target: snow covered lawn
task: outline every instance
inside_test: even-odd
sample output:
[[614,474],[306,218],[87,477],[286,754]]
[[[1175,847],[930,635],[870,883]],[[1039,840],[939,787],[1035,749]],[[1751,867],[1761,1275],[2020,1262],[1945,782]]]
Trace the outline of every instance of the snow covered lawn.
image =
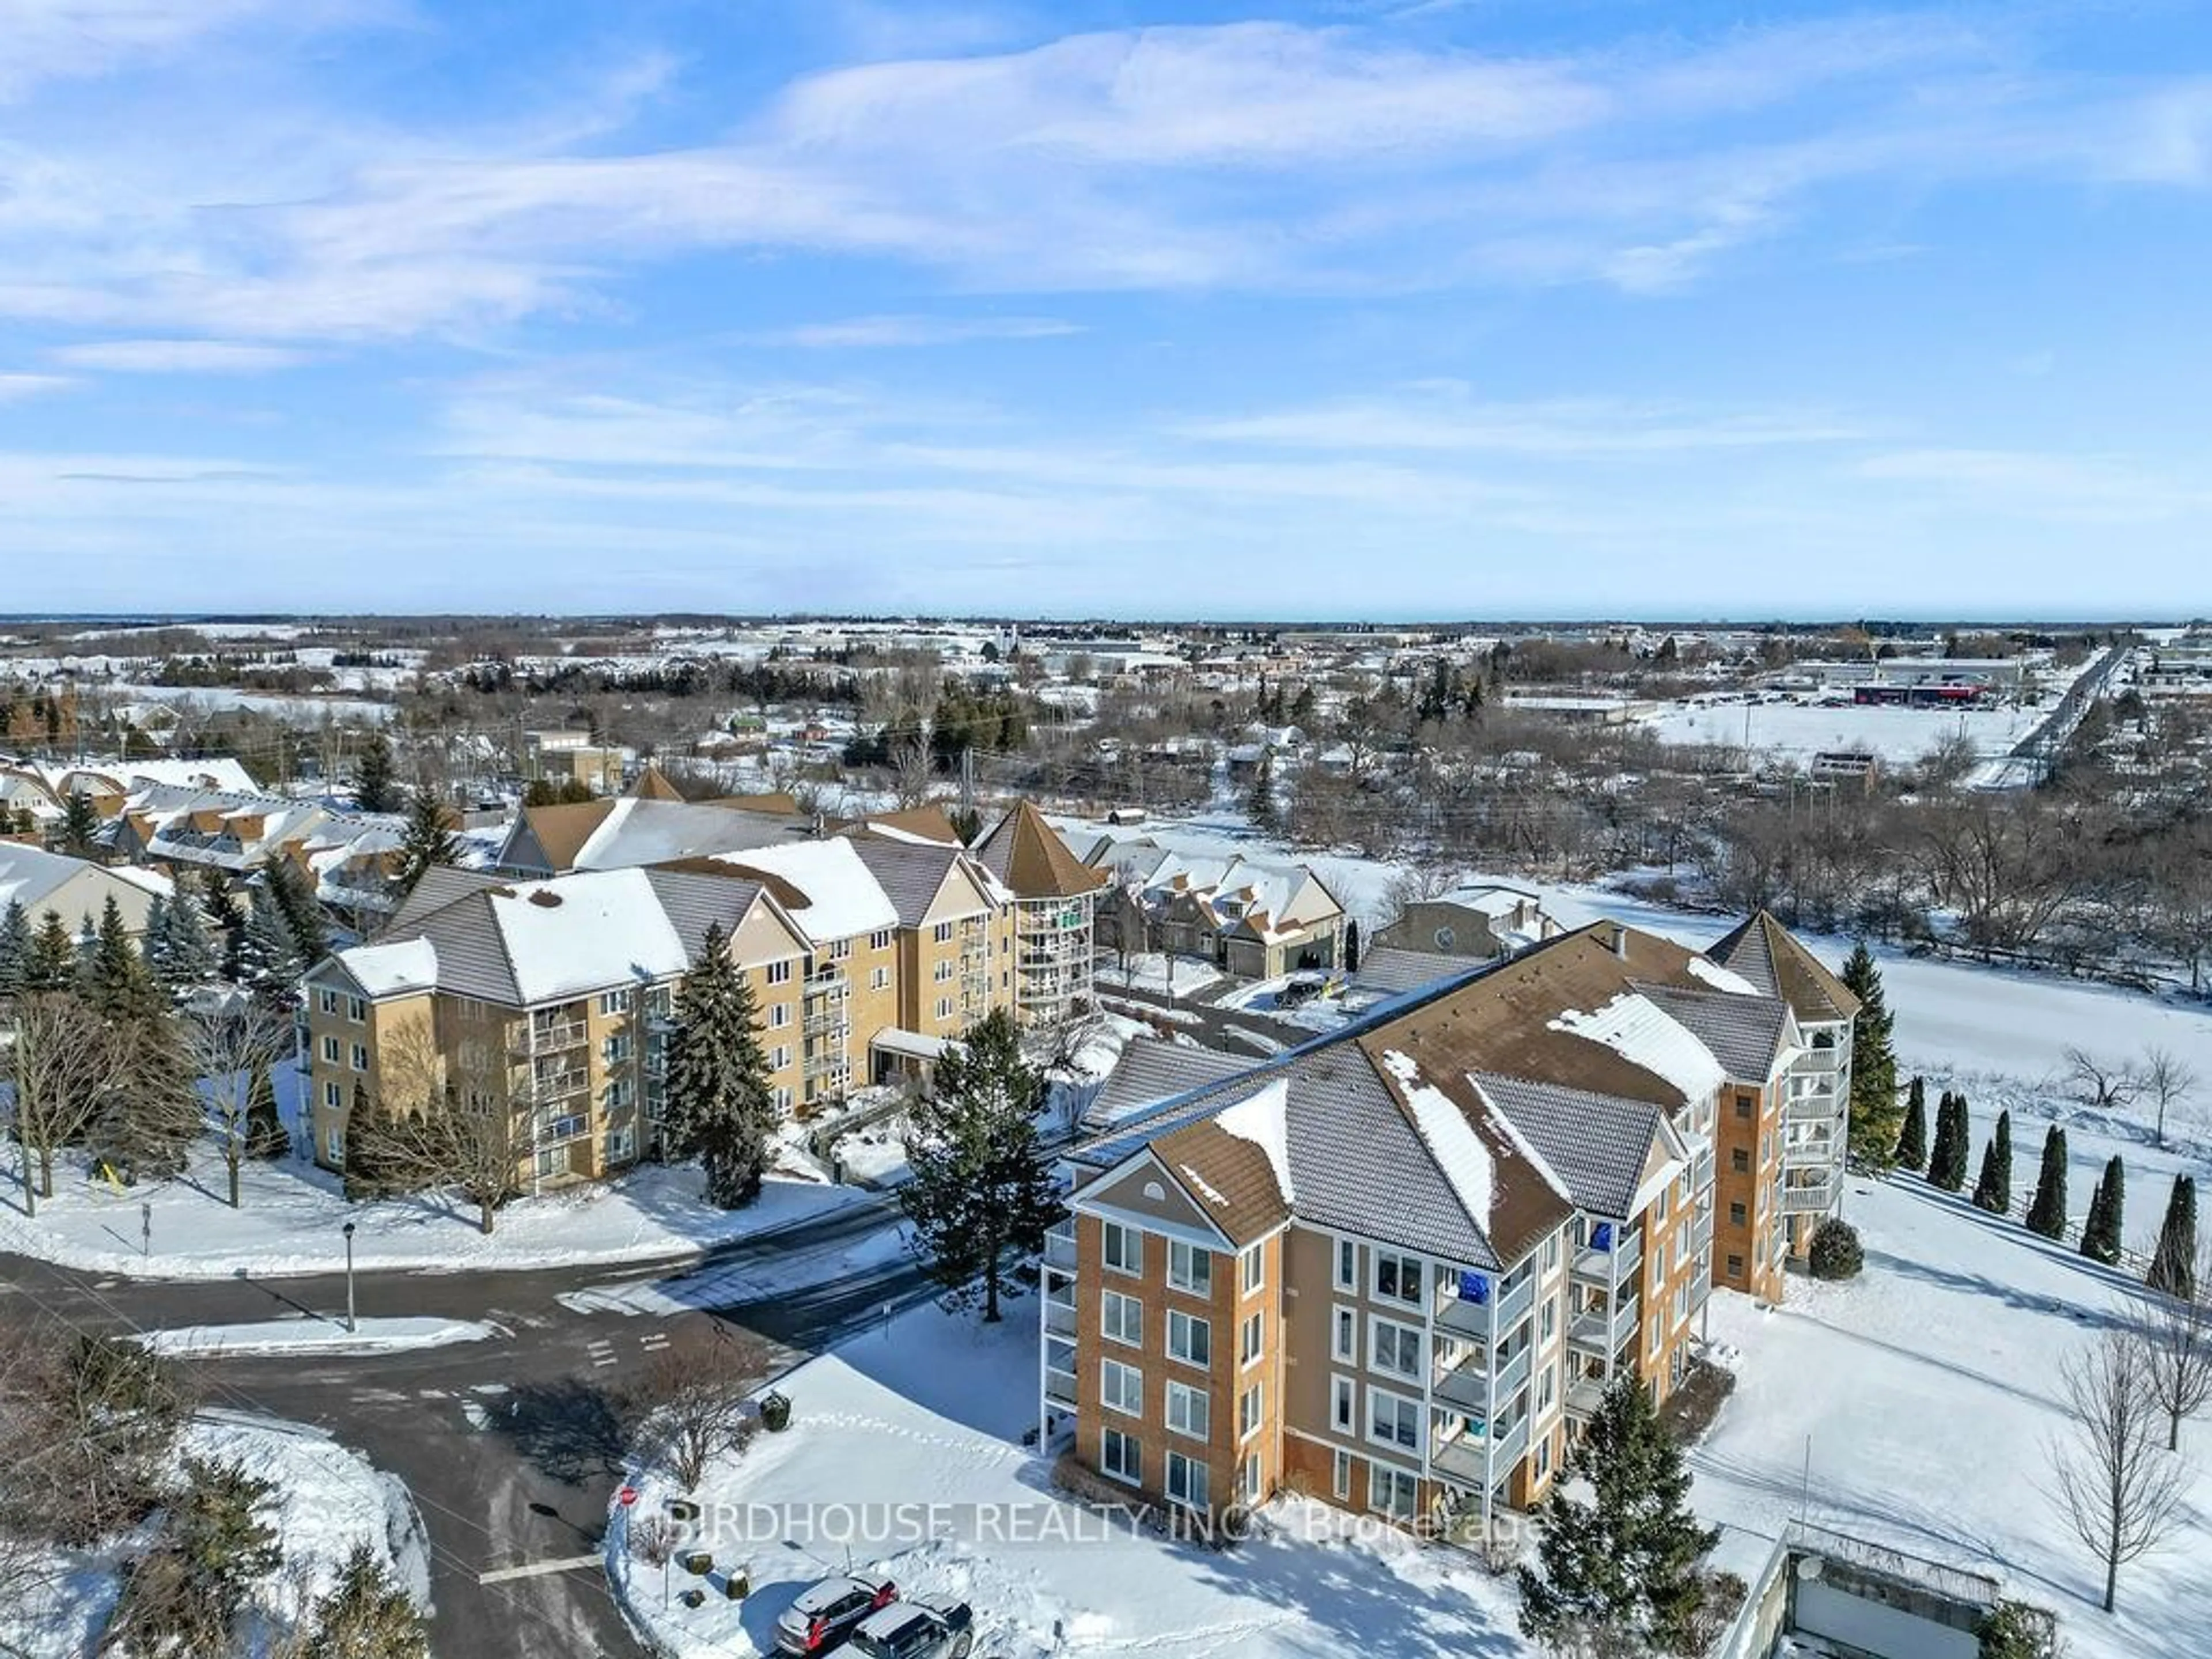
[[143,1340],[147,1347],[167,1355],[204,1358],[218,1355],[394,1352],[425,1349],[485,1340],[495,1334],[493,1327],[475,1322],[424,1316],[359,1320],[350,1331],[341,1318],[300,1316],[283,1320],[227,1325],[173,1328],[148,1333]]
[[[241,1463],[248,1474],[273,1483],[277,1492],[264,1516],[274,1526],[285,1551],[285,1571],[253,1591],[252,1606],[263,1633],[289,1624],[333,1586],[338,1569],[356,1546],[366,1543],[391,1565],[420,1606],[428,1606],[428,1543],[405,1486],[319,1430],[295,1423],[222,1412],[207,1412],[186,1430],[181,1449],[198,1456]],[[126,1547],[119,1545],[103,1552],[58,1554],[52,1562],[53,1577],[18,1607],[0,1607],[0,1651],[21,1652],[29,1659],[75,1659],[91,1651],[118,1591],[115,1567]],[[250,1642],[250,1651],[264,1650],[266,1634]]]
[[1123,958],[1117,955],[1103,958],[1095,971],[1096,982],[1102,986],[1184,997],[1220,983],[1224,975],[1214,967],[1198,958],[1185,957],[1170,957],[1162,953],[1135,952]]
[[[741,1459],[717,1465],[703,1487],[700,1544],[716,1558],[710,1581],[672,1571],[672,1589],[705,1588],[702,1607],[663,1606],[662,1572],[629,1553],[628,1518],[654,1515],[672,1492],[663,1480],[643,1479],[636,1509],[617,1511],[609,1535],[608,1569],[635,1623],[681,1659],[768,1652],[776,1618],[808,1582],[854,1567],[890,1573],[907,1597],[967,1599],[977,1616],[976,1654],[1000,1659],[1134,1652],[1280,1659],[1387,1652],[1397,1659],[1513,1659],[1527,1651],[1514,1631],[1513,1587],[1454,1548],[1425,1545],[1294,1498],[1270,1506],[1266,1517],[1277,1532],[1223,1553],[1130,1530],[1056,1493],[1044,1463],[1019,1440],[1036,1409],[1034,1305],[1017,1304],[1004,1325],[989,1330],[926,1306],[794,1371],[781,1385],[795,1404],[791,1430],[758,1436]],[[733,1566],[750,1573],[752,1595],[734,1603],[723,1595],[724,1573]]]
[[[2167,1551],[2122,1569],[2117,1617],[2096,1610],[2102,1574],[2046,1500],[2047,1444],[2063,1430],[2055,1374],[2062,1357],[2093,1339],[2136,1295],[2119,1277],[1917,1183],[1851,1182],[1845,1212],[1862,1231],[1868,1267],[1859,1280],[1836,1285],[1792,1278],[1785,1306],[1768,1312],[1735,1292],[1715,1291],[1710,1309],[1712,1336],[1741,1351],[1737,1389],[1692,1458],[1694,1505],[1730,1528],[1722,1559],[1749,1577],[1802,1502],[1812,1523],[2001,1578],[2011,1594],[2057,1611],[2076,1659],[2138,1659],[2143,1655],[2212,1652],[2212,1585],[2198,1569],[2212,1547],[2212,1474],[2200,1468],[2181,1530]],[[2212,1448],[2212,1422],[2185,1429],[2185,1449]]]
[[[349,1205],[336,1177],[297,1161],[251,1164],[244,1172],[243,1206],[234,1212],[226,1203],[226,1175],[211,1146],[203,1145],[183,1178],[118,1190],[89,1178],[81,1158],[64,1158],[57,1170],[55,1199],[40,1200],[35,1218],[25,1216],[14,1149],[0,1147],[0,1249],[95,1273],[176,1279],[310,1274],[342,1270],[346,1261],[343,1225],[355,1223],[355,1264],[363,1270],[464,1271],[615,1262],[667,1257],[811,1218],[865,1196],[853,1188],[773,1176],[757,1203],[729,1212],[705,1203],[702,1176],[694,1169],[649,1166],[609,1184],[517,1200],[499,1213],[492,1236],[478,1232],[473,1206],[428,1197]],[[150,1207],[150,1250],[143,1249],[143,1206]]]
[[2002,755],[2032,732],[2051,713],[2051,705],[2035,708],[2006,706],[1967,709],[1784,702],[1755,704],[1668,705],[1646,721],[1662,744],[1697,747],[1747,748],[1754,753],[1803,761],[1817,752],[1861,750],[1875,754],[1889,767],[1910,766],[1942,742],[1963,735],[1982,757]]

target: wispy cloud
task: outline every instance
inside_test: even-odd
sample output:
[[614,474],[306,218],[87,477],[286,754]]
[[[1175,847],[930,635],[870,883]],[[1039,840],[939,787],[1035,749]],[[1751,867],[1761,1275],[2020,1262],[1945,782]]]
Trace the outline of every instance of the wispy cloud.
[[995,317],[969,318],[885,314],[794,325],[787,329],[756,332],[742,337],[746,343],[822,349],[901,348],[939,346],[988,340],[1024,340],[1067,337],[1085,331],[1080,324],[1046,317]]
[[64,389],[73,383],[68,377],[27,373],[0,372],[0,404],[22,400]]
[[48,354],[53,361],[77,368],[149,374],[251,374],[295,367],[312,360],[309,353],[264,344],[225,341],[183,339],[130,339],[92,343],[57,348]]

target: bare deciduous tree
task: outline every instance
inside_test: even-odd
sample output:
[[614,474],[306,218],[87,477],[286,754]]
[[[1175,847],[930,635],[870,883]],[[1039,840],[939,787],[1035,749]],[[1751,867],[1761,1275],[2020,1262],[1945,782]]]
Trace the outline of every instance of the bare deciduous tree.
[[185,1027],[185,1042],[196,1075],[204,1080],[228,1175],[229,1207],[241,1208],[241,1169],[249,1154],[251,1112],[257,1079],[281,1057],[292,1040],[292,1024],[288,1016],[258,999],[241,998],[193,1016]]
[[2169,1112],[2185,1103],[2198,1082],[2194,1070],[2168,1048],[2156,1045],[2146,1051],[2137,1073],[2142,1090],[2155,1106],[2155,1135],[2157,1146],[2164,1147]]
[[116,1094],[130,1082],[139,1050],[120,1029],[100,1018],[85,1002],[68,992],[40,992],[17,996],[11,1006],[10,1040],[0,1052],[0,1073],[10,1085],[3,1103],[7,1129],[23,1148],[22,1187],[27,1212],[34,1214],[39,1197],[52,1198],[55,1151],[82,1139]]
[[537,1104],[527,1090],[516,1097],[488,1060],[473,1067],[459,1057],[447,1063],[427,1021],[399,1026],[387,1040],[381,1060],[390,1117],[378,1130],[385,1143],[379,1149],[395,1182],[401,1187],[455,1189],[477,1206],[478,1231],[488,1236],[495,1231],[496,1212],[518,1191],[522,1170],[533,1152],[532,1121]]
[[766,1347],[755,1338],[732,1335],[726,1328],[692,1328],[679,1333],[651,1358],[624,1400],[633,1441],[647,1454],[662,1460],[686,1492],[696,1490],[714,1455],[726,1449],[743,1449],[755,1424],[749,1407],[750,1392],[768,1370]]
[[2148,1386],[2166,1419],[2168,1450],[2178,1450],[2181,1424],[2212,1405],[2212,1238],[2199,1243],[2187,1296],[2172,1297],[2154,1293],[2136,1334]]
[[2126,1061],[2109,1062],[2078,1047],[2068,1047],[2063,1054],[2068,1077],[2082,1092],[2088,1103],[2100,1109],[2118,1110],[2135,1100],[2141,1090],[2141,1079]]
[[2160,1443],[2165,1419],[2151,1383],[2143,1346],[2132,1333],[2117,1328],[2062,1363],[2060,1388],[2069,1423],[2050,1449],[2052,1501],[2070,1528],[2105,1569],[2102,1608],[2109,1613],[2115,1607],[2118,1568],[2157,1547],[2166,1539],[2187,1488],[2188,1463]]

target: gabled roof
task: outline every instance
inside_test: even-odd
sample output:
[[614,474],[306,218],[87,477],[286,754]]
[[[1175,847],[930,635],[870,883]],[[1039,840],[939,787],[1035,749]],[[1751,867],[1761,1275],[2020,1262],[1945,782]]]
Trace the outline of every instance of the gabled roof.
[[386,937],[403,937],[433,913],[474,892],[505,884],[501,878],[483,872],[434,865],[423,871],[413,890],[408,894],[385,927]]
[[791,918],[813,943],[823,945],[896,927],[899,913],[850,838],[832,837],[817,841],[792,841],[718,854],[714,859],[737,873],[758,878],[776,878],[795,896],[784,900]]
[[1288,1219],[1292,1210],[1269,1154],[1259,1141],[1222,1127],[1226,1113],[1187,1124],[1152,1143],[1152,1152],[1187,1191],[1194,1202],[1233,1243],[1243,1245],[1273,1231]]
[[1537,1149],[1579,1207],[1607,1217],[1628,1218],[1655,1142],[1665,1141],[1665,1115],[1655,1106],[1531,1080],[1480,1073],[1474,1080]]
[[1859,1012],[1860,1001],[1840,980],[1768,912],[1761,908],[1710,949],[1706,954],[1767,994],[1785,1000],[1801,1021],[1828,1022],[1849,1019]]
[[640,773],[627,793],[633,798],[671,801],[682,801],[685,799],[678,789],[667,779],[656,764],[648,763]]
[[574,868],[577,854],[615,806],[611,798],[583,802],[523,807],[500,857],[501,864],[528,865],[556,873]]
[[836,825],[836,833],[853,835],[875,834],[885,839],[957,847],[964,845],[959,833],[941,805],[930,803],[912,808],[872,814]]
[[1721,1063],[1730,1079],[1747,1084],[1765,1084],[1771,1077],[1793,1032],[1791,1010],[1779,997],[1748,995],[1717,990],[1696,991],[1647,984],[1638,987],[1642,994],[1699,1039]]
[[915,841],[888,840],[867,834],[847,837],[849,845],[893,905],[899,925],[909,927],[921,924],[956,871],[968,874],[982,901],[989,902],[997,884],[994,878],[975,864],[957,842],[948,845]]
[[1176,1097],[1249,1070],[1250,1058],[1162,1038],[1141,1036],[1132,1038],[1085,1114],[1085,1123],[1102,1128]]
[[1070,897],[1089,893],[1105,884],[1109,877],[1079,860],[1060,836],[1031,803],[1019,800],[977,844],[974,852],[980,861],[1020,899]]
[[1356,988],[1370,991],[1395,994],[1416,990],[1479,972],[1485,964],[1478,959],[1394,946],[1375,946],[1364,952],[1351,981]]

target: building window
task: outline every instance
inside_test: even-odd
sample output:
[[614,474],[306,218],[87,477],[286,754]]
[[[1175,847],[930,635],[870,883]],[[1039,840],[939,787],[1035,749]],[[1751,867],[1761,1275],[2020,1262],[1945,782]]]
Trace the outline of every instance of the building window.
[[1333,1455],[1333,1491],[1334,1498],[1340,1502],[1347,1502],[1350,1495],[1351,1473],[1353,1461],[1352,1454],[1339,1449]]
[[1374,1293],[1379,1298],[1397,1300],[1410,1304],[1418,1304],[1422,1296],[1423,1265],[1419,1259],[1383,1251],[1375,1252]]
[[871,970],[871,989],[879,992],[889,988],[890,982],[890,972],[888,968],[878,966]]
[[1755,1097],[1747,1093],[1738,1093],[1735,1098],[1735,1114],[1740,1120],[1748,1120],[1753,1115],[1755,1106]]
[[1555,1232],[1546,1239],[1542,1250],[1541,1265],[1542,1271],[1547,1274],[1554,1271],[1559,1264],[1561,1252],[1560,1236]]
[[1166,1495],[1170,1499],[1195,1509],[1205,1509],[1208,1504],[1207,1469],[1205,1464],[1178,1451],[1170,1450],[1166,1456]]
[[1139,1443],[1134,1437],[1109,1427],[1103,1432],[1101,1445],[1101,1470],[1110,1477],[1134,1485],[1140,1481],[1141,1456]]
[[1397,1520],[1411,1519],[1418,1507],[1418,1477],[1412,1473],[1373,1462],[1369,1464],[1369,1509]]
[[1140,1415],[1142,1411],[1142,1372],[1136,1367],[1108,1358],[1101,1363],[1101,1403],[1105,1408],[1133,1416]]
[[1553,1338],[1556,1327],[1556,1302],[1547,1298],[1541,1305],[1539,1320],[1540,1331],[1539,1346],[1548,1344]]
[[1734,1171],[1738,1173],[1747,1172],[1750,1168],[1750,1156],[1747,1149],[1735,1148],[1731,1151],[1731,1165]]
[[368,1004],[365,999],[358,996],[349,996],[348,1000],[348,1018],[350,1023],[358,1024],[366,1023],[368,1017]]
[[832,941],[830,951],[830,959],[834,962],[848,960],[851,952],[851,939],[846,939]]
[[1203,1441],[1210,1435],[1210,1396],[1205,1389],[1170,1380],[1166,1389],[1167,1426],[1173,1431]]
[[325,1141],[327,1160],[333,1164],[342,1164],[343,1160],[343,1133],[341,1127],[333,1125],[327,1131]]
[[1340,1239],[1337,1243],[1334,1267],[1334,1286],[1340,1290],[1352,1290],[1357,1286],[1357,1245],[1350,1239]]
[[1177,1310],[1170,1310],[1167,1319],[1167,1351],[1171,1358],[1199,1366],[1210,1365],[1210,1322]]
[[1141,1274],[1143,1268],[1143,1235],[1135,1230],[1115,1222],[1102,1222],[1102,1255],[1109,1270],[1132,1275]]
[[1238,1404],[1238,1437],[1240,1442],[1249,1438],[1260,1430],[1263,1420],[1263,1391],[1261,1384],[1256,1382],[1240,1395]]
[[1340,1362],[1356,1363],[1356,1315],[1351,1308],[1338,1305],[1334,1310],[1333,1341],[1332,1356]]
[[1259,1456],[1255,1454],[1246,1457],[1239,1466],[1237,1480],[1241,1496],[1248,1504],[1256,1504],[1262,1497],[1261,1464]]
[[625,1127],[608,1129],[605,1138],[605,1157],[609,1162],[626,1162],[633,1156],[635,1144],[633,1129]]
[[790,1004],[784,1002],[778,1002],[769,1006],[768,1024],[770,1029],[781,1029],[790,1024]]
[[337,1016],[340,1011],[341,1000],[339,993],[331,988],[322,988],[319,994],[319,1006],[320,1013],[329,1016]]
[[870,949],[878,951],[890,948],[893,935],[890,930],[878,930],[872,933],[870,937]]
[[776,1085],[772,1091],[773,1103],[779,1113],[787,1114],[792,1109],[793,1103],[793,1092],[788,1085]]
[[322,1058],[329,1065],[337,1066],[342,1063],[343,1046],[340,1037],[326,1035],[322,1040]]
[[1535,1410],[1540,1414],[1550,1409],[1555,1397],[1556,1376],[1555,1367],[1547,1364],[1540,1374]]
[[351,1045],[351,1069],[358,1073],[366,1073],[369,1067],[369,1057],[368,1051],[365,1045],[357,1042]]
[[1728,1276],[1732,1280],[1741,1280],[1745,1275],[1744,1256],[1732,1253],[1726,1258]]
[[779,1072],[787,1068],[790,1063],[791,1051],[788,1045],[778,1045],[770,1051],[770,1070]]
[[955,965],[951,959],[940,959],[933,965],[933,978],[937,982],[948,981],[954,977]]
[[951,999],[940,997],[936,1003],[936,1018],[940,1022],[951,1019],[954,1007]]
[[1419,1401],[1371,1388],[1369,1391],[1370,1411],[1368,1430],[1369,1438],[1377,1443],[1401,1446],[1411,1449],[1419,1447],[1422,1407]]
[[610,1035],[602,1041],[603,1062],[610,1066],[628,1062],[633,1054],[632,1036],[625,1031]]
[[1179,1241],[1170,1241],[1168,1280],[1171,1288],[1199,1296],[1210,1295],[1212,1252]]
[[1338,1376],[1332,1379],[1332,1425],[1337,1431],[1348,1434],[1354,1431],[1355,1385],[1350,1377]]
[[792,963],[788,959],[768,963],[765,975],[766,982],[770,985],[782,985],[789,982],[792,976]]
[[634,992],[629,987],[603,992],[599,998],[599,1012],[604,1017],[615,1017],[629,1013],[633,1007]]
[[1265,1247],[1258,1243],[1245,1248],[1239,1255],[1240,1285],[1243,1293],[1249,1295],[1264,1287]]
[[326,1109],[336,1111],[343,1109],[343,1101],[342,1086],[335,1081],[326,1081],[324,1086],[324,1100]]
[[635,1104],[635,1080],[626,1076],[611,1079],[605,1091],[605,1105],[610,1110],[626,1110]]
[[1534,1473],[1537,1479],[1540,1480],[1548,1474],[1551,1463],[1551,1438],[1547,1436],[1537,1443],[1534,1462]]
[[1133,1346],[1140,1346],[1142,1342],[1143,1307],[1138,1298],[1108,1290],[1102,1297],[1102,1333],[1108,1340]]
[[1421,1364],[1423,1334],[1419,1328],[1401,1325],[1378,1317],[1370,1321],[1370,1347],[1369,1362],[1370,1369],[1410,1379],[1419,1376]]
[[1731,1201],[1729,1207],[1729,1221],[1732,1225],[1741,1226],[1746,1224],[1747,1218],[1747,1206],[1741,1201]]
[[1264,1339],[1264,1315],[1255,1310],[1243,1322],[1240,1336],[1240,1365],[1248,1366],[1256,1364],[1262,1356]]
[[933,941],[939,945],[949,944],[954,937],[954,924],[950,921],[942,921],[934,925],[933,931]]

